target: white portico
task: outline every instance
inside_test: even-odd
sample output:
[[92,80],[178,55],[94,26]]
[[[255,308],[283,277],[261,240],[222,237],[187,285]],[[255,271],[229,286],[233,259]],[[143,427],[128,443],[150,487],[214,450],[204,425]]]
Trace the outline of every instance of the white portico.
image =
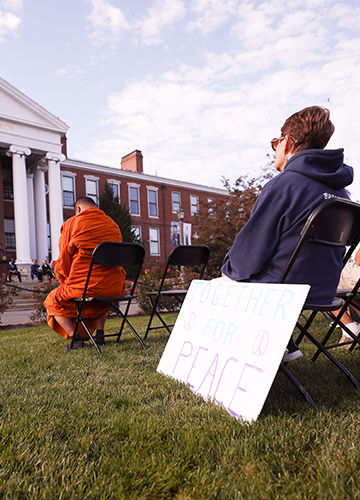
[[[48,254],[47,233],[47,223],[50,223],[52,258],[56,260],[58,256],[58,242],[63,216],[60,164],[65,158],[62,152],[61,138],[66,134],[68,127],[64,122],[50,113],[4,80],[0,78],[0,148],[2,155],[12,157],[12,174],[16,252],[16,262],[23,267],[30,266],[32,259],[36,257],[40,263]],[[48,174],[49,222],[47,219],[45,174],[46,170]]]

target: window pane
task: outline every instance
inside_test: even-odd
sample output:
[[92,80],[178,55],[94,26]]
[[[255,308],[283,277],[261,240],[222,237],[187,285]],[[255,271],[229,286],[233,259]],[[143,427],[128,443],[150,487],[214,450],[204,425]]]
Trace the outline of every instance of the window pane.
[[190,195],[191,213],[191,215],[197,214],[198,212],[198,196],[196,195]]
[[5,218],[4,221],[5,244],[5,249],[15,249],[16,247],[15,232],[15,224],[14,219],[9,219]]
[[74,206],[74,194],[71,192],[64,191],[63,194],[63,201],[65,206]]
[[97,194],[97,181],[87,179],[86,182],[86,186],[87,196],[94,195],[96,196]]
[[179,211],[181,207],[180,200],[180,193],[178,192],[172,192],[172,211],[175,212]]
[[113,196],[114,198],[118,197],[119,199],[119,185],[116,183],[114,183],[110,182],[109,184],[112,189],[113,192]]
[[96,204],[98,204],[98,200],[97,191],[98,193],[97,186],[97,180],[87,179],[86,180],[86,196],[87,196],[93,199]]
[[74,206],[75,199],[74,188],[74,178],[71,176],[62,175],[63,198],[63,202],[64,206]]
[[160,255],[159,246],[159,230],[156,228],[151,228],[149,229],[150,243],[150,254],[153,255]]
[[62,182],[63,190],[69,191],[73,191],[73,177],[69,176],[62,176]]
[[133,214],[139,214],[139,200],[138,202],[139,197],[138,188],[136,187],[130,187],[129,191],[130,201],[130,213]]
[[14,219],[5,218],[4,221],[4,231],[7,233],[15,233],[15,224]]
[[141,241],[141,227],[139,226],[131,226],[132,232],[136,240],[137,241]]
[[157,191],[153,190],[148,190],[149,210],[149,216],[153,216],[156,217],[158,216],[157,203]]
[[13,200],[13,185],[11,181],[5,180],[3,183],[3,198],[7,200]]

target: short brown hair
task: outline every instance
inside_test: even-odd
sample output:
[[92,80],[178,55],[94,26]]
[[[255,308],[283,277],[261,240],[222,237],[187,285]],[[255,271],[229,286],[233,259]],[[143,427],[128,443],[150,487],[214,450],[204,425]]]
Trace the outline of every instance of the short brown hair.
[[330,139],[335,129],[333,124],[330,119],[330,113],[328,109],[317,106],[311,106],[291,115],[285,122],[281,130],[281,136],[289,135],[293,139],[294,143],[292,151],[294,153],[307,149],[323,149]]

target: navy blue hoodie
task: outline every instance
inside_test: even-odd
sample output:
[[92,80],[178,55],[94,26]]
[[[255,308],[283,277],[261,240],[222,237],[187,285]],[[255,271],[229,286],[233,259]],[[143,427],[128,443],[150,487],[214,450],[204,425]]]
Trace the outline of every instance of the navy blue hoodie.
[[[349,199],[345,187],[353,182],[353,169],[343,163],[343,149],[329,150],[312,149],[300,152],[291,157],[285,167],[284,171],[265,185],[251,212],[250,219],[237,235],[229,254],[229,258],[222,268],[222,272],[233,280],[243,281],[277,283],[300,237],[300,233],[310,213],[325,199],[334,196]],[[310,284],[311,288],[307,302],[325,304],[332,300],[335,294],[342,266],[343,248],[334,248],[312,243],[305,246],[289,274],[286,283]]]

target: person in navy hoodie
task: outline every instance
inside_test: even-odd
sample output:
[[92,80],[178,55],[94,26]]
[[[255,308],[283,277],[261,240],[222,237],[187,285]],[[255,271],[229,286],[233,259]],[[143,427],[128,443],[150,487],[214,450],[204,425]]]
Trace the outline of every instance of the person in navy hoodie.
[[[281,173],[265,185],[253,207],[249,220],[236,237],[226,260],[222,267],[222,274],[234,280],[241,281],[272,283],[277,283],[300,237],[300,232],[311,212],[327,198],[334,197],[349,198],[345,188],[353,182],[353,168],[344,164],[343,149],[324,150],[334,131],[334,126],[330,119],[329,110],[318,106],[310,106],[294,114],[287,119],[281,129],[280,137],[272,140],[271,145],[275,152],[275,167]],[[342,266],[343,248],[336,248],[313,244],[309,244],[294,265],[286,280],[289,283],[309,283],[311,287],[307,300],[312,303],[323,304],[331,302],[335,294]],[[292,361],[303,354],[291,340],[284,361]]]

